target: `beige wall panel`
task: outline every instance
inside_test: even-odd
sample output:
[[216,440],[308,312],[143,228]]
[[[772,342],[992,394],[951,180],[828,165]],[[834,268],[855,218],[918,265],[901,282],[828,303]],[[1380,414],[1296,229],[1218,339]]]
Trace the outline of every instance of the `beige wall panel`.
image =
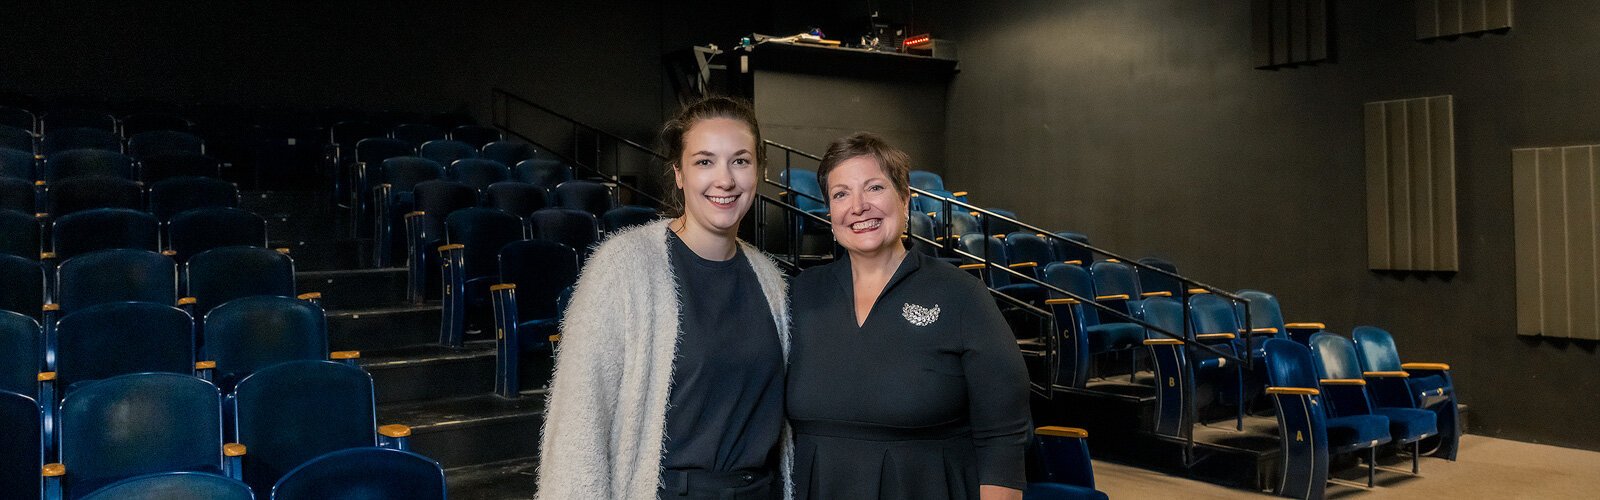
[[1539,155],[1536,149],[1519,149],[1512,152],[1512,163],[1514,234],[1516,253],[1515,263],[1517,310],[1517,333],[1524,335],[1539,335],[1542,331],[1543,300],[1541,278],[1539,196],[1538,163]]

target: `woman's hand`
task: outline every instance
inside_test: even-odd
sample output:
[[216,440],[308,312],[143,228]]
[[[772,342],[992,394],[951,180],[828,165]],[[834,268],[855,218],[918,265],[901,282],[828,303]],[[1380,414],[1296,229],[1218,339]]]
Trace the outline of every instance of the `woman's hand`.
[[1023,491],[996,485],[980,485],[980,500],[1021,500],[1023,497]]

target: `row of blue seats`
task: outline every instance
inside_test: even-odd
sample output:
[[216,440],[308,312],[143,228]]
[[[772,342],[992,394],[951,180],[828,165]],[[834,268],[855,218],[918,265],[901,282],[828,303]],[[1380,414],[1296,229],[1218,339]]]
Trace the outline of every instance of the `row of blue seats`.
[[13,210],[0,210],[0,254],[53,263],[97,250],[116,248],[128,248],[163,252],[181,262],[208,249],[234,245],[267,246],[266,219],[246,210],[224,207],[220,208],[196,208],[177,213],[165,221],[150,213],[128,208],[100,208],[78,211],[53,220]]
[[[311,360],[275,364],[243,378],[229,390],[186,374],[159,372],[130,373],[87,382],[72,387],[50,415],[41,415],[39,402],[19,393],[0,391],[0,419],[10,431],[0,443],[0,484],[11,498],[73,499],[113,498],[148,490],[152,484],[205,484],[232,495],[219,498],[338,498],[342,492],[376,493],[381,498],[444,498],[444,474],[438,463],[405,450],[409,429],[399,425],[376,426],[372,378],[359,368],[332,362]],[[203,498],[200,490],[186,490],[184,498]],[[172,473],[206,476],[176,478]]]
[[39,134],[72,128],[84,128],[97,129],[115,133],[128,137],[149,131],[171,130],[188,132],[195,128],[195,124],[187,118],[175,114],[154,112],[135,113],[120,117],[104,112],[78,108],[64,108],[52,110],[41,115],[27,109],[0,105],[0,126],[8,126]]
[[139,158],[171,153],[189,153],[206,154],[205,141],[192,133],[169,130],[158,130],[142,132],[130,137],[125,141],[116,133],[96,128],[64,128],[39,136],[30,131],[0,124],[0,147],[24,151],[43,157],[70,150],[85,149],[124,153]]
[[147,190],[145,183],[117,177],[94,175],[70,178],[53,184],[31,184],[20,179],[0,178],[0,209],[13,210],[28,214],[35,214],[42,219],[64,216],[79,211],[98,208],[123,208],[149,211],[162,221],[167,221],[179,212],[197,208],[222,207],[238,207],[240,195],[237,185],[214,177],[172,177],[150,184]]
[[79,176],[100,175],[136,180],[149,183],[172,177],[183,176],[220,177],[223,163],[208,155],[197,152],[171,152],[132,157],[113,150],[99,149],[70,149],[45,156],[7,146],[0,146],[0,178],[20,180],[31,184],[38,181],[55,182]]

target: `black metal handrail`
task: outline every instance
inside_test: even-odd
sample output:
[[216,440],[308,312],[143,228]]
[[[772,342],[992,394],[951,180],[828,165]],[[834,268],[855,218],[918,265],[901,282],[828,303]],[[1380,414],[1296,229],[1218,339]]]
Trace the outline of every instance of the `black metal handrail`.
[[[494,88],[491,104],[491,120],[495,127],[561,158],[565,162],[585,169],[621,188],[650,200],[658,206],[665,206],[666,202],[644,189],[622,181],[620,152],[623,148],[645,154],[657,160],[664,160],[665,156],[651,148],[577,120],[571,117],[500,88]],[[544,143],[511,127],[511,106],[513,102],[535,109],[567,123],[572,136],[572,155],[564,154]],[[594,164],[579,161],[576,156],[580,148],[580,129],[594,136]],[[612,148],[613,168],[609,174],[600,169],[603,150],[602,139],[609,139]],[[613,202],[617,195],[613,192]]]

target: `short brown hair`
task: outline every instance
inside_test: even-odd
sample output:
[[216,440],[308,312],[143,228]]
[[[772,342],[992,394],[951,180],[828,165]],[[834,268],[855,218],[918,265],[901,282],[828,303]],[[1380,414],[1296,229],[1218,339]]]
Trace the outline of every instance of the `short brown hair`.
[[681,157],[685,149],[684,136],[693,126],[701,121],[719,118],[725,118],[744,122],[749,128],[754,138],[757,169],[766,164],[766,152],[755,113],[749,103],[742,99],[720,96],[708,96],[685,106],[670,120],[663,127],[660,138],[668,152],[665,159],[667,187],[664,191],[666,206],[661,208],[669,219],[683,215],[683,200],[680,191],[673,186],[674,171],[680,168]]
[[911,169],[911,161],[906,153],[892,146],[880,136],[869,132],[857,132],[833,141],[822,158],[817,170],[818,185],[827,200],[831,200],[831,196],[827,196],[828,188],[827,176],[829,172],[843,162],[858,157],[869,156],[874,159],[890,181],[903,201],[910,198],[909,174]]

